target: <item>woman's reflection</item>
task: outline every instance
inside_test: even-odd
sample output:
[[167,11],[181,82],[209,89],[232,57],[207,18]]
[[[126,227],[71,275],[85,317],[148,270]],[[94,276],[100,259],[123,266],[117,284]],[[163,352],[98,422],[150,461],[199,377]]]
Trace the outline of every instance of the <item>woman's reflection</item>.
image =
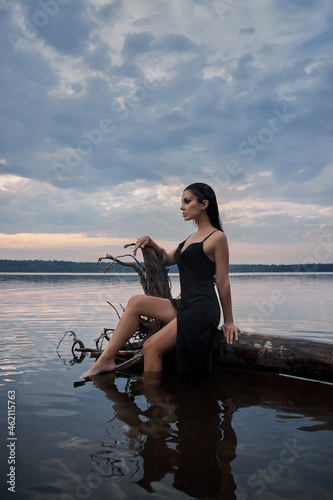
[[[126,424],[129,428],[126,432],[129,448],[137,453],[137,470],[132,479],[148,492],[154,492],[153,483],[160,482],[168,473],[174,476],[173,487],[193,497],[212,499],[222,498],[235,499],[235,484],[230,465],[236,456],[237,439],[231,425],[232,415],[235,409],[231,399],[221,402],[217,401],[214,380],[211,376],[202,379],[192,378],[163,379],[153,374],[146,374],[142,380],[129,380],[127,390],[123,392],[119,391],[115,382],[117,375],[112,373],[93,377],[94,385],[104,391],[107,398],[112,401],[116,419]],[[119,469],[119,460],[109,457],[107,465],[113,470],[116,464]],[[144,409],[136,403],[136,396],[144,394],[145,400]],[[99,462],[105,452],[104,446],[98,457],[94,455],[93,460]],[[141,474],[140,480],[135,478]]]
[[231,470],[231,463],[236,456],[237,438],[231,424],[233,413],[236,409],[230,399],[219,404],[216,395],[213,377],[202,379],[193,378],[178,382],[177,395],[180,402],[177,412],[179,434],[179,443],[177,449],[179,453],[178,469],[175,473],[174,487],[194,497],[217,499],[222,498],[234,499],[236,486]]

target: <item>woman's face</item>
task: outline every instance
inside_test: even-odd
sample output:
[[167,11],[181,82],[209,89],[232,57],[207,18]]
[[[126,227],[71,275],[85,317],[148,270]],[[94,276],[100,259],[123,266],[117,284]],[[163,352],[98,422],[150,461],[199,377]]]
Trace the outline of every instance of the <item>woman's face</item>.
[[182,211],[182,215],[185,221],[196,220],[203,216],[205,208],[205,204],[198,201],[197,197],[189,190],[185,190],[182,194],[180,210]]

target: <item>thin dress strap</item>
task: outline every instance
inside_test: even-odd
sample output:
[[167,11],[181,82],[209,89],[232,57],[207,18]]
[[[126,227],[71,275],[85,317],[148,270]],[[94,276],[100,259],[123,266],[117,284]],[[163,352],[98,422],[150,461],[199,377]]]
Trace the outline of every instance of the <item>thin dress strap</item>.
[[211,235],[217,231],[219,230],[217,229],[215,230],[211,233],[203,240],[202,239],[202,243],[208,239]]

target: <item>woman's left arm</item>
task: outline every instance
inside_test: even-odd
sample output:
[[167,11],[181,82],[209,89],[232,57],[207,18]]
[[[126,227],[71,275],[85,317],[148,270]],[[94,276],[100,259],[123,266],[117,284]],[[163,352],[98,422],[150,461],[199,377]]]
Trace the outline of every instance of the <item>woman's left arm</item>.
[[229,276],[229,254],[227,238],[223,232],[220,237],[217,239],[214,250],[214,255],[216,267],[216,284],[223,312],[224,322],[222,329],[228,343],[233,343],[233,339],[238,340],[239,333],[242,333],[241,329],[237,327],[234,323],[232,309],[232,303]]

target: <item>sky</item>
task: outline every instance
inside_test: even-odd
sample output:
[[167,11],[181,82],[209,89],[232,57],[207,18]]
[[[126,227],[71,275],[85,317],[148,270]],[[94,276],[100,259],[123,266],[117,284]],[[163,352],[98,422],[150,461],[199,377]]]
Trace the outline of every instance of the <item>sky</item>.
[[233,264],[287,264],[333,262],[332,216],[333,170],[332,151],[333,83],[333,5],[331,0],[116,0],[0,0],[1,43],[0,182],[1,225],[0,230],[0,258],[93,261],[107,254],[118,255],[125,253],[123,246],[147,234],[167,250],[174,248],[196,229],[191,222],[184,222],[179,209],[182,190],[192,182],[207,182],[215,190]]

